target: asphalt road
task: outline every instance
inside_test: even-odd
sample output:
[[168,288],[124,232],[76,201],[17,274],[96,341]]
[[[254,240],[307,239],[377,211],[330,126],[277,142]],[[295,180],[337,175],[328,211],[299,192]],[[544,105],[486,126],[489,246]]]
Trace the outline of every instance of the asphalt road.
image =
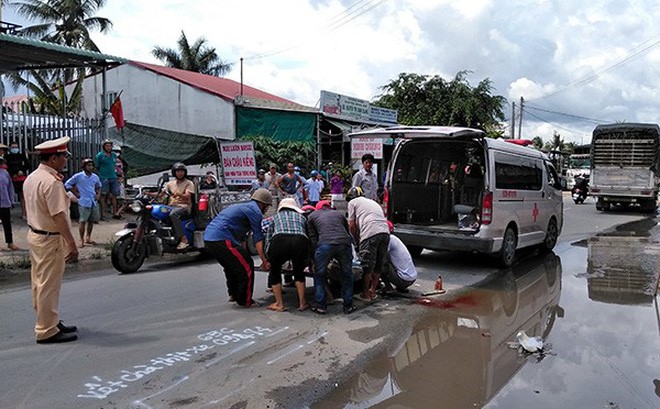
[[[395,349],[402,339],[406,340],[414,326],[427,317],[429,309],[415,299],[423,292],[431,289],[438,274],[442,275],[448,297],[456,297],[464,290],[501,274],[486,257],[425,251],[418,260],[419,279],[407,297],[380,300],[372,305],[357,304],[360,310],[348,316],[341,313],[341,304],[330,306],[327,316],[295,311],[295,292],[288,289],[284,300],[291,309],[281,314],[263,308],[241,309],[228,302],[222,271],[215,262],[193,262],[174,265],[154,262],[134,275],[119,275],[109,270],[81,279],[66,278],[61,294],[60,315],[65,322],[79,326],[79,342],[59,345],[36,345],[33,338],[33,313],[28,285],[0,290],[0,308],[3,312],[0,322],[0,406],[10,408],[119,408],[206,407],[228,408],[307,407],[330,402],[346,382],[379,355]],[[572,243],[627,222],[644,218],[641,214],[617,212],[604,214],[596,211],[593,202],[577,206],[565,198],[564,228],[556,250],[557,255],[570,252]],[[272,297],[266,291],[266,273],[257,273],[255,298],[268,303]],[[526,269],[526,260],[536,257],[531,252],[521,252],[519,268]],[[312,290],[308,288],[308,301],[313,299]],[[345,402],[330,406],[346,407]]]

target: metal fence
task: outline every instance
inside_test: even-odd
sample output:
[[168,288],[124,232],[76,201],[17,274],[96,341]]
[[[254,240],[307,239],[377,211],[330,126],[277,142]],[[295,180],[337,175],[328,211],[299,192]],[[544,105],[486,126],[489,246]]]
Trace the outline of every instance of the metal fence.
[[[2,105],[2,120],[0,128],[0,142],[8,146],[15,141],[23,152],[32,153],[35,146],[45,141],[67,136],[72,137],[68,147],[72,155],[67,167],[69,176],[80,170],[81,159],[88,157],[93,158],[100,149],[104,135],[102,122],[98,119],[59,117],[59,116],[28,113],[21,109],[23,105],[19,103],[10,103]],[[38,164],[38,155],[29,155],[34,170]]]

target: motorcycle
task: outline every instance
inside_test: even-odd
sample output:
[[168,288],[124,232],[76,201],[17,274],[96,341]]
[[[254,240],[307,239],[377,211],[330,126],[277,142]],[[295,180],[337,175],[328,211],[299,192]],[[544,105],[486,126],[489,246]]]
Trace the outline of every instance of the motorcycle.
[[[169,222],[169,215],[173,208],[164,204],[154,203],[155,197],[145,195],[136,197],[130,206],[131,210],[138,215],[136,222],[127,223],[124,228],[114,235],[118,238],[114,244],[111,253],[111,259],[113,267],[122,273],[134,273],[142,266],[146,258],[153,255],[161,256],[166,253],[181,253],[193,251],[200,251],[204,249],[203,232],[196,228],[196,220],[197,208],[193,200],[190,217],[181,220],[183,231],[188,241],[189,245],[186,249],[178,250],[179,240],[175,237],[173,229]],[[203,195],[200,200],[199,211],[206,211],[207,198]]]
[[586,182],[578,180],[572,190],[571,193],[572,198],[575,204],[579,204],[583,203],[588,196],[588,186]]

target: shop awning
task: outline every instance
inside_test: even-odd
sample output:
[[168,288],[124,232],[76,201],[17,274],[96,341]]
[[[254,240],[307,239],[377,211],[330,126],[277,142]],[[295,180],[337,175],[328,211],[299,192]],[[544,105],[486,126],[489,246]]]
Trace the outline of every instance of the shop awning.
[[236,139],[249,136],[266,136],[278,141],[291,141],[314,142],[316,138],[315,134],[315,130],[317,119],[317,113],[313,112],[304,112],[255,108],[249,108],[240,106],[236,106]]
[[353,127],[350,123],[336,119],[330,119],[324,116],[324,120],[334,126],[341,130],[344,134],[348,134],[352,131]]
[[219,159],[217,140],[211,137],[183,133],[130,123],[125,123],[122,133],[115,128],[110,129],[110,139],[114,140],[116,144],[122,147],[121,155],[128,163],[129,169],[137,171],[138,175],[148,174],[170,169],[175,162],[182,162],[186,164],[195,164],[218,163]]
[[98,67],[118,65],[127,61],[125,59],[96,52],[56,44],[18,36],[0,33],[0,73],[14,72],[31,69],[45,69],[79,67]]

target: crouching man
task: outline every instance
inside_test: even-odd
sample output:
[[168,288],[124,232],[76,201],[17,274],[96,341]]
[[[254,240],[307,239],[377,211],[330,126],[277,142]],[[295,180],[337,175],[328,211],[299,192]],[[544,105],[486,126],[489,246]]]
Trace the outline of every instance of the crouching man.
[[264,250],[264,237],[261,227],[263,215],[272,203],[272,195],[267,189],[261,188],[252,193],[250,202],[231,205],[219,213],[210,223],[207,227],[204,234],[205,248],[222,265],[226,279],[230,301],[235,301],[239,306],[247,307],[260,306],[253,300],[254,278],[255,265],[252,257],[247,249],[242,245],[249,230],[252,230],[255,246],[262,263],[261,270],[270,270],[270,264],[267,260]]
[[384,293],[392,292],[395,289],[400,292],[407,292],[409,287],[416,281],[417,273],[413,260],[408,250],[403,242],[396,236],[390,234],[388,249],[390,261],[381,278],[385,286]]

